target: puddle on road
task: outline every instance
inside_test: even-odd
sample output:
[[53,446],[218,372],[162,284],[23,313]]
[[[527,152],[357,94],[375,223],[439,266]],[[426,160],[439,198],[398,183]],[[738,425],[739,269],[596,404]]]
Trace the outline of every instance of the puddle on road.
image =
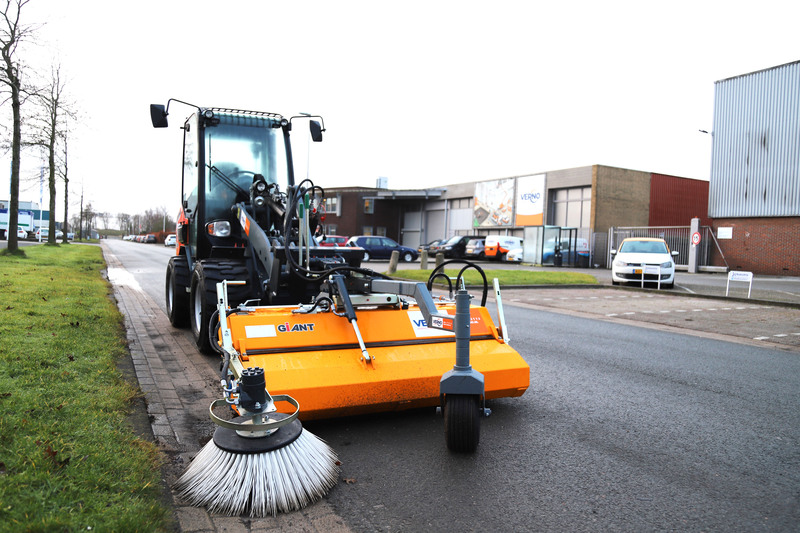
[[109,280],[115,285],[128,287],[139,292],[144,292],[138,283],[133,275],[125,269],[121,268],[110,267],[107,270]]

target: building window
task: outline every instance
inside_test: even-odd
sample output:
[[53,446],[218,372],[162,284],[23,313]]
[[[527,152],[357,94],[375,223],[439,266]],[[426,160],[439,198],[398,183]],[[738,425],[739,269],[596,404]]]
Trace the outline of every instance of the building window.
[[369,236],[373,235],[373,227],[371,226],[363,226],[363,235]]
[[377,227],[376,230],[376,235],[385,237],[386,235],[386,227]]
[[335,224],[328,224],[326,225],[325,226],[325,233],[329,235],[336,235],[338,226]]
[[564,227],[585,228],[591,227],[590,219],[591,207],[591,187],[582,187],[581,188],[559,189],[551,191],[551,206],[549,218],[549,223],[553,225]]
[[374,199],[366,198],[364,200],[364,213],[367,214],[373,214],[374,212]]
[[331,197],[325,198],[325,212],[337,216],[341,216],[340,207],[340,196],[336,195],[335,197]]

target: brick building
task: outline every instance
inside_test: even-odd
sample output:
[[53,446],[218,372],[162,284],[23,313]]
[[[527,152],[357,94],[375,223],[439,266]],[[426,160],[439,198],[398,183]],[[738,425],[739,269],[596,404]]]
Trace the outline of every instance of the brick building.
[[459,235],[481,235],[498,234],[524,237],[527,228],[544,226],[570,229],[572,236],[592,241],[595,234],[602,236],[599,247],[607,246],[605,238],[610,228],[622,226],[689,226],[692,217],[699,217],[703,224],[710,224],[707,213],[708,182],[648,172],[598,165],[588,166],[485,181],[455,184],[436,188],[413,190],[397,190],[385,188],[326,188],[326,215],[324,227],[326,233],[344,235],[372,234],[386,236],[412,248],[433,240]]

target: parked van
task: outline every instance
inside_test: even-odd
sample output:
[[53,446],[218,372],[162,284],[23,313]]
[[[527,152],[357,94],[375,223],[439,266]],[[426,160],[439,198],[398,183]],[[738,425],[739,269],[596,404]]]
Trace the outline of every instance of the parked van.
[[485,237],[484,252],[486,259],[497,259],[505,261],[506,259],[506,255],[511,249],[522,248],[523,239],[519,237],[496,235],[489,235]]

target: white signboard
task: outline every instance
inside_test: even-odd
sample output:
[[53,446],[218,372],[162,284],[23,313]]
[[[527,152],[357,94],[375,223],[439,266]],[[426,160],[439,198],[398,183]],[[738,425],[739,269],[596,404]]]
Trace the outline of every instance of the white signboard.
[[543,225],[543,211],[545,192],[545,174],[529,176],[517,178],[517,185],[516,212],[515,225],[520,226]]
[[728,274],[728,278],[726,286],[726,297],[728,296],[729,288],[731,281],[738,282],[745,282],[749,283],[748,294],[748,298],[750,298],[752,285],[753,276],[753,272],[741,271],[730,271]]
[[731,271],[728,275],[728,281],[736,281],[751,282],[753,278],[752,272],[740,271]]
[[732,239],[732,233],[733,227],[718,227],[717,232],[717,238],[720,239]]

